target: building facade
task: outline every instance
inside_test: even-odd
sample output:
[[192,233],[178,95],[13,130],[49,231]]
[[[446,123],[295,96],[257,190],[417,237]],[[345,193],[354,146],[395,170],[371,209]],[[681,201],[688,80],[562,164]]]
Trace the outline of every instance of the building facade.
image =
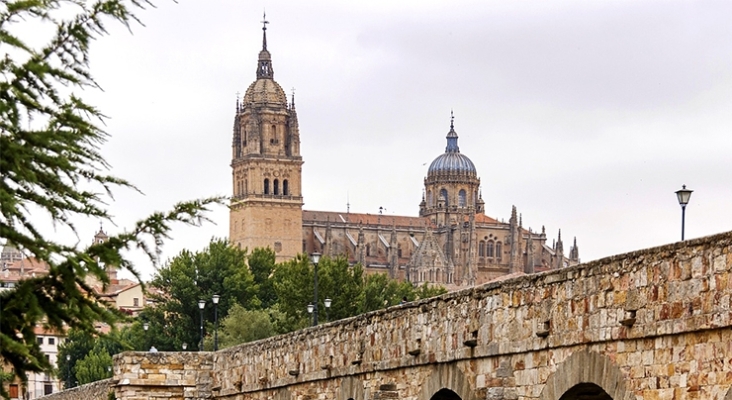
[[230,241],[242,248],[270,247],[274,250],[278,261],[290,260],[300,253],[319,253],[332,257],[345,257],[351,264],[360,263],[369,272],[384,272],[397,279],[407,280],[416,284],[433,283],[452,289],[480,284],[504,275],[556,268],[578,263],[579,255],[576,238],[566,257],[561,232],[551,246],[547,245],[547,237],[544,227],[539,233],[523,227],[522,219],[514,205],[507,223],[485,215],[485,203],[480,192],[480,178],[473,162],[459,150],[458,137],[452,116],[445,152],[434,159],[428,169],[418,216],[392,216],[344,212],[303,210],[301,178],[303,160],[300,154],[300,138],[294,95],[290,101],[274,78],[271,53],[267,50],[266,21],[263,30],[263,47],[259,54],[255,80],[236,103],[232,147],[232,196],[230,216]]

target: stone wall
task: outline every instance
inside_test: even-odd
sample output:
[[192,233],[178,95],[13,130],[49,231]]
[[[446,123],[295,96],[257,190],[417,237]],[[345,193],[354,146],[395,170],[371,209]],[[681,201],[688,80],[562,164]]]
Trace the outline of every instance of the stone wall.
[[522,399],[556,400],[580,382],[592,382],[616,399],[697,399],[722,400],[732,384],[732,317],[732,232],[627,254],[546,273],[521,276],[316,327],[212,353],[128,353],[115,360],[118,398],[156,398],[168,393],[173,398],[214,398],[278,400],[399,398],[429,400],[439,388],[448,388],[465,400]]
[[112,379],[107,379],[69,389],[41,397],[45,400],[108,400],[113,388],[111,383]]

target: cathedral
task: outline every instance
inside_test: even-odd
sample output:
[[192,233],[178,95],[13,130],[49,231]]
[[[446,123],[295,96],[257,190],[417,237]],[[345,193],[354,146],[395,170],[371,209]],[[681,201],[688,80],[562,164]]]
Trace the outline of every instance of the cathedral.
[[456,289],[483,283],[507,274],[532,272],[557,268],[580,263],[576,239],[565,256],[561,232],[549,247],[545,230],[535,232],[522,226],[522,219],[513,206],[508,223],[485,215],[485,204],[480,191],[480,179],[473,163],[458,147],[458,135],[451,117],[444,153],[437,156],[428,168],[418,216],[399,216],[331,211],[303,210],[303,190],[301,182],[303,160],[300,151],[300,136],[294,94],[289,102],[281,86],[275,81],[271,55],[267,48],[266,21],[263,27],[262,49],[259,53],[255,80],[237,102],[234,120],[231,163],[233,192],[230,211],[230,242],[242,248],[271,247],[275,252],[278,262],[294,258],[299,253],[319,253],[331,257],[344,257],[352,264],[360,263],[368,273],[378,272],[419,285],[426,282]]

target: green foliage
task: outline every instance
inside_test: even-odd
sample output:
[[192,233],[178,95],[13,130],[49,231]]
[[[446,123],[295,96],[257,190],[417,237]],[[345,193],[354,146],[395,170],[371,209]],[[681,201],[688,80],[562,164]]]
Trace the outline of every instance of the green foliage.
[[237,304],[235,304],[229,311],[228,315],[221,321],[219,333],[219,348],[224,348],[269,337],[275,334],[275,328],[270,315],[270,310],[248,310]]
[[262,308],[268,308],[274,305],[277,301],[276,293],[274,289],[273,282],[271,276],[275,268],[275,252],[270,248],[255,248],[248,257],[248,265],[254,279],[255,284],[258,286],[258,291],[257,296],[261,303]]
[[435,285],[431,285],[426,282],[417,288],[415,294],[418,299],[423,299],[438,296],[447,293],[447,291],[444,287]]
[[74,367],[75,375],[79,385],[82,385],[111,377],[112,357],[105,349],[94,349],[85,357],[77,362],[76,366]]
[[262,304],[257,297],[257,287],[246,263],[246,252],[230,245],[225,239],[212,239],[208,247],[202,251],[194,253],[185,250],[176,256],[157,272],[150,285],[166,294],[159,296],[153,296],[157,303],[156,307],[146,307],[140,319],[150,323],[149,334],[157,340],[152,344],[159,350],[177,350],[183,342],[196,349],[200,338],[200,314],[198,300],[206,300],[206,305],[203,316],[204,321],[214,321],[214,308],[212,302],[212,295],[217,294],[221,297],[218,306],[218,318],[225,318],[233,304],[239,304],[248,309],[257,308]]
[[[42,232],[42,227],[50,221],[57,230],[69,230],[76,234],[74,220],[81,218],[111,219],[106,207],[113,187],[134,188],[129,182],[106,173],[109,167],[99,150],[109,135],[102,129],[104,114],[73,92],[96,87],[89,68],[89,46],[92,40],[105,34],[105,22],[118,22],[126,25],[137,20],[132,11],[150,3],[144,0],[98,0],[94,1],[64,0],[6,0],[0,8],[0,45],[4,50],[0,65],[0,173],[0,238],[49,265],[50,274],[23,280],[12,290],[1,292],[2,316],[0,323],[0,362],[10,365],[21,380],[27,381],[27,372],[52,372],[53,368],[42,354],[33,331],[37,323],[59,332],[69,328],[92,332],[97,321],[112,325],[122,317],[108,305],[99,301],[84,280],[91,276],[106,284],[110,283],[103,266],[111,264],[136,274],[133,263],[122,254],[129,249],[141,249],[154,261],[159,253],[159,248],[175,221],[196,225],[205,220],[203,214],[211,203],[221,203],[220,197],[178,204],[169,213],[157,213],[139,222],[129,230],[86,248],[68,244]],[[25,40],[19,33],[29,31],[50,34],[39,46]],[[0,394],[7,395],[1,387]]]
[[79,329],[72,329],[68,333],[65,341],[58,346],[57,367],[57,372],[58,376],[64,383],[65,388],[76,387],[77,381],[81,382],[77,377],[75,372],[79,362],[89,356],[92,352],[105,353],[109,355],[113,355],[132,348],[129,343],[129,337],[124,330],[120,331],[114,331],[109,335],[103,336]]
[[314,298],[313,291],[313,269],[309,260],[306,256],[301,254],[294,259],[278,264],[273,274],[274,288],[277,295],[279,308],[286,316],[283,327],[288,332],[306,327],[310,325],[310,316],[307,312],[307,304],[312,303]]

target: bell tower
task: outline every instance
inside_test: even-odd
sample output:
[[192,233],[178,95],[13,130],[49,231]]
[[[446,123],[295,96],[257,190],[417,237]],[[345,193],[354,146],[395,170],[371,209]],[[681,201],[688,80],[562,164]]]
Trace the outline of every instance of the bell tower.
[[278,262],[293,258],[302,251],[302,209],[303,201],[301,185],[302,158],[300,154],[299,131],[293,93],[292,102],[288,104],[286,95],[278,83],[274,81],[271,55],[267,49],[266,31],[268,22],[263,21],[263,41],[256,72],[256,80],[249,86],[241,100],[237,98],[234,121],[232,148],[232,196],[230,214],[230,240],[234,245],[251,250],[258,247],[269,247],[274,250]]

